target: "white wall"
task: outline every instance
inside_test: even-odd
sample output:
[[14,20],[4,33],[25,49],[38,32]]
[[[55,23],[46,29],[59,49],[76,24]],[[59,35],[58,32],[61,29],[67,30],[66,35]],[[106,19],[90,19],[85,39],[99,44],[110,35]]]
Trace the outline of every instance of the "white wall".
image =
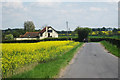
[[52,33],[51,31],[50,36],[54,37],[52,38],[57,38],[58,37],[58,33],[51,28],[48,29],[47,27],[46,30],[42,35],[42,37],[40,37],[40,39],[43,38],[41,39],[49,37],[48,36],[48,30],[52,30]]
[[57,38],[58,37],[58,33],[51,28],[48,29],[53,31],[52,32],[51,34],[50,32],[50,36]]
[[58,37],[58,33],[53,30],[52,34],[52,38],[53,37],[57,38]]
[[37,40],[39,38],[14,38],[14,40]]

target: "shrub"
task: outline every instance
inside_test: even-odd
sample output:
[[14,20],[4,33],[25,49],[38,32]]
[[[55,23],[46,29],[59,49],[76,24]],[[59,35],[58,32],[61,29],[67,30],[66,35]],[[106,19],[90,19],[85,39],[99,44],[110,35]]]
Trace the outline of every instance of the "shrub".
[[8,40],[13,40],[13,38],[14,38],[12,34],[9,34],[5,36],[5,39]]

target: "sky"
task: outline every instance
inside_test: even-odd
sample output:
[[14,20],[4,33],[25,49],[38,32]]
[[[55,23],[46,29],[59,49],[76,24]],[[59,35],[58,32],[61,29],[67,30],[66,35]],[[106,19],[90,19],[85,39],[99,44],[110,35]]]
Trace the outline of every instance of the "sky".
[[51,1],[53,0],[46,2],[42,1],[38,2],[40,1],[33,2],[32,0],[29,2],[26,0],[27,1],[23,1],[13,2],[15,1],[10,2],[9,0],[5,0],[7,1],[2,1],[0,4],[0,10],[1,8],[0,15],[0,25],[2,26],[1,29],[5,29],[12,28],[10,29],[17,28],[24,28],[24,21],[33,21],[34,25],[35,25],[35,29],[41,29],[43,26],[48,25],[52,26],[54,29],[59,30],[66,30],[66,21],[68,21],[68,26],[70,30],[74,30],[77,26],[84,27],[96,28],[105,26],[106,27],[118,27],[118,2],[117,2],[113,0],[106,0],[106,2],[104,2],[105,0],[103,2],[99,2],[91,1],[93,2],[85,1],[84,2],[82,1],[74,2],[70,1],[66,2],[62,1],[56,2],[58,1]]

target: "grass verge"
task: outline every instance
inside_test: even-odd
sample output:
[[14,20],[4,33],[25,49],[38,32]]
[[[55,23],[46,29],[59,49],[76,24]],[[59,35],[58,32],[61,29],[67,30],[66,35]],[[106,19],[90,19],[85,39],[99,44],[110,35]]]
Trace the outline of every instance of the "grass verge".
[[44,63],[39,63],[36,67],[29,71],[10,77],[13,78],[48,78],[46,79],[51,78],[55,78],[55,75],[56,77],[59,73],[61,69],[62,68],[66,66],[68,63],[69,65],[69,63],[73,57],[75,53],[80,46],[82,46],[83,43],[81,43],[79,44],[69,51],[64,54],[65,55],[59,56],[58,56],[56,60],[51,61]]
[[110,43],[106,41],[101,41],[102,45],[104,45],[105,48],[111,53],[116,56],[120,58],[120,53],[119,55],[120,50],[117,46]]

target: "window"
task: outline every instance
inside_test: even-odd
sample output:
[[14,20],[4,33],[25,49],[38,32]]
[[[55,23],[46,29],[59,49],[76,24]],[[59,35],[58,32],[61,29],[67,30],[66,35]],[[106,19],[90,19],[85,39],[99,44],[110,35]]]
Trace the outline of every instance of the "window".
[[40,33],[40,36],[42,36],[42,33]]
[[52,30],[48,30],[48,32],[52,32]]

